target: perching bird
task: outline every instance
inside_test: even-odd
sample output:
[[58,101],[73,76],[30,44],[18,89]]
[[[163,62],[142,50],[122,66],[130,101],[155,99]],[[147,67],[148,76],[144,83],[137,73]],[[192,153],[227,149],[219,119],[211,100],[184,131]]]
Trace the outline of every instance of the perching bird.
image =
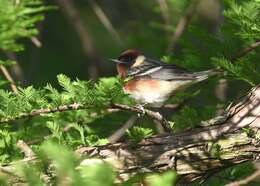
[[170,97],[176,94],[176,92],[185,88],[193,84],[204,80],[213,75],[219,74],[219,71],[215,69],[197,72],[191,72],[183,68],[173,64],[167,64],[161,61],[152,59],[147,57],[137,50],[130,49],[121,53],[118,59],[113,59],[111,60],[117,63],[117,69],[119,76],[123,79],[130,78],[126,83],[123,88],[124,92],[128,94],[133,98],[140,104],[148,104],[154,107],[161,107],[166,100]]

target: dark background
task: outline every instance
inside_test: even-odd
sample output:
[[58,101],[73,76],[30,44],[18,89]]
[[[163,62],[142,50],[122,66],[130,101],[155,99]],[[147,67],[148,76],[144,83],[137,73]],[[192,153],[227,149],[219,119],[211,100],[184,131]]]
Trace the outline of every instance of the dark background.
[[[96,3],[103,11],[115,30],[119,37],[120,43],[106,28],[95,13],[92,4],[94,1],[83,0],[69,1],[46,1],[47,4],[57,6],[58,10],[52,10],[46,13],[46,20],[37,25],[40,31],[38,39],[42,42],[42,48],[37,48],[31,41],[25,41],[27,50],[20,52],[17,57],[21,70],[21,77],[16,77],[23,84],[45,85],[47,82],[56,83],[56,74],[63,73],[73,78],[85,79],[94,78],[91,74],[91,63],[97,71],[97,76],[113,76],[116,74],[115,65],[107,60],[110,58],[117,58],[121,51],[128,48],[133,48],[141,50],[151,57],[160,58],[167,54],[166,51],[170,43],[170,39],[180,17],[185,13],[185,9],[188,5],[188,1],[180,1],[174,2],[168,1],[168,6],[169,24],[164,17],[158,0],[145,1],[131,0],[108,0],[96,1]],[[216,0],[204,0],[193,21],[202,26],[205,31],[213,34],[217,34],[218,27],[222,21],[221,14],[221,4]],[[191,38],[191,43],[198,46],[200,52],[207,52],[203,45],[203,38],[199,38],[199,43],[195,38]],[[208,67],[209,61],[205,61],[205,66],[193,64],[189,65],[179,64],[183,66],[195,68],[190,70],[200,70]],[[180,43],[172,54],[175,55],[180,55],[183,48]],[[82,26],[84,31],[88,32],[88,38],[83,36],[77,28],[78,24]],[[92,54],[89,54],[84,47],[84,43],[90,43],[91,39],[91,46]],[[62,4],[68,2],[72,3],[70,7],[66,10]],[[68,16],[71,12],[76,11],[76,15]],[[211,11],[207,10],[208,5],[212,6]],[[191,37],[186,33],[186,37]]]

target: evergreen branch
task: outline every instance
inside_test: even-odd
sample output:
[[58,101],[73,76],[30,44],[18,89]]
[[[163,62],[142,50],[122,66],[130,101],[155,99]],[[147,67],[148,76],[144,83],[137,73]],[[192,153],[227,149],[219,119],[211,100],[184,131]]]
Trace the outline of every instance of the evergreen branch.
[[48,108],[35,110],[31,112],[27,113],[23,113],[15,117],[11,118],[4,119],[0,120],[0,124],[6,123],[8,122],[12,122],[20,119],[24,119],[26,118],[38,116],[42,114],[47,114],[51,113],[62,112],[72,110],[77,110],[84,109],[83,105],[79,103],[74,103],[72,104],[66,105],[62,105],[58,107],[54,108]]
[[239,52],[231,58],[232,63],[233,62],[245,56],[249,53],[254,50],[258,47],[260,46],[260,41],[255,41],[257,42],[253,43]]
[[[0,120],[0,124],[11,122],[21,119],[25,119],[31,117],[35,117],[43,114],[47,114],[61,112],[75,110],[89,109],[93,107],[85,107],[83,104],[79,103],[74,103],[72,104],[66,105],[62,105],[55,108],[48,108],[35,110],[31,112],[27,113],[23,113],[17,116],[12,118],[8,118]],[[168,121],[158,112],[156,112],[146,109],[143,110],[137,107],[127,106],[129,105],[118,104],[114,103],[116,104],[112,104],[109,108],[106,109],[116,109],[128,111],[133,112],[140,114],[145,114],[151,118],[161,123],[166,132],[171,132],[172,130],[170,126]]]

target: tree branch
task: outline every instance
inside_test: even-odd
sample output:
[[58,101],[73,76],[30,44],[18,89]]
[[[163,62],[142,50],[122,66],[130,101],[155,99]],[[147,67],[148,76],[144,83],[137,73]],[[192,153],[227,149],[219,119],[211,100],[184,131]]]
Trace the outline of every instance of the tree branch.
[[[87,107],[80,103],[74,103],[72,104],[66,105],[62,105],[58,107],[54,108],[47,108],[35,110],[31,112],[27,113],[23,113],[17,116],[12,118],[8,118],[2,119],[0,120],[0,124],[12,122],[20,119],[24,119],[32,117],[35,117],[44,114],[48,114],[52,113],[63,112],[73,110],[75,110],[90,109],[94,107]],[[107,110],[114,109],[116,109],[128,111],[140,114],[145,114],[143,113],[144,111],[146,115],[153,119],[161,123],[165,130],[165,131],[170,132],[172,131],[170,126],[167,120],[158,112],[156,112],[146,109],[143,110],[139,108],[121,104],[113,104],[110,106],[108,106]]]
[[151,118],[157,121],[162,124],[163,127],[166,132],[172,132],[172,129],[168,121],[158,112],[156,112],[146,109],[143,110],[137,107],[132,107],[127,105],[117,104],[113,104],[112,107],[114,108],[118,108],[122,110],[130,111],[131,112],[135,112],[141,114],[145,114]]
[[0,120],[0,124],[11,122],[22,119],[30,118],[31,117],[35,117],[44,114],[48,114],[52,113],[61,112],[72,110],[76,110],[85,109],[82,104],[78,103],[72,103],[74,104],[66,105],[62,105],[58,107],[54,108],[48,108],[35,110],[31,112],[27,113],[23,113],[18,116],[11,118],[7,118]]
[[[260,85],[251,91],[246,97],[237,104],[229,109],[224,121],[218,117],[214,119],[219,121],[218,125],[203,127],[174,134],[169,134],[159,135],[144,139],[137,144],[125,143],[118,143],[95,147],[81,147],[76,152],[81,154],[85,154],[90,157],[100,158],[113,164],[118,171],[120,178],[128,179],[130,176],[139,172],[162,172],[171,169],[175,169],[180,176],[182,182],[190,182],[214,173],[220,170],[243,162],[256,160],[260,155],[260,142],[256,139],[259,134],[260,122]],[[248,126],[254,133],[254,135],[247,135],[242,129]]]
[[246,48],[245,48],[232,57],[231,60],[233,62],[245,56],[249,53],[254,50],[258,47],[260,46],[260,41],[256,41],[256,42],[251,44],[251,45]]

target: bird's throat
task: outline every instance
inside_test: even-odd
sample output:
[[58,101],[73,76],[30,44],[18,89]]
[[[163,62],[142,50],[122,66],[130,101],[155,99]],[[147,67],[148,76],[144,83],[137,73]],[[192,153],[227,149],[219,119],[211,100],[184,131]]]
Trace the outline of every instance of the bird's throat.
[[123,64],[118,64],[117,66],[117,70],[120,77],[120,78],[125,79],[127,75],[127,69],[125,65]]

